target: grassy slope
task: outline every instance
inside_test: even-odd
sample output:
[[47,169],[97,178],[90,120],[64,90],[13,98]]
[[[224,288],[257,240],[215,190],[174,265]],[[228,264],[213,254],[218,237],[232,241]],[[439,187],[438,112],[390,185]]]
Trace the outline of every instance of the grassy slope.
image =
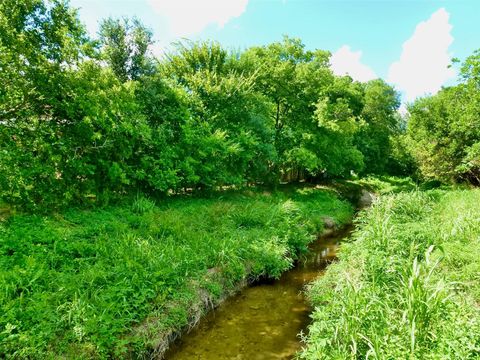
[[157,334],[186,326],[192,314],[192,309],[206,292],[211,302],[243,280],[263,276],[276,277],[290,266],[298,253],[304,250],[314,234],[322,229],[324,216],[332,217],[338,224],[348,222],[352,215],[352,207],[327,190],[292,189],[272,194],[258,192],[225,194],[207,199],[173,199],[157,206],[142,197],[130,204],[94,210],[72,210],[53,216],[15,215],[0,225],[0,357],[31,358],[55,357],[61,354],[67,358],[87,358],[122,357],[134,348],[134,358],[154,348],[155,341],[143,332],[130,330],[144,328],[146,318]]
[[389,359],[480,359],[480,189],[474,190],[436,190],[425,192],[418,191],[385,196],[372,208],[361,215],[358,221],[359,226],[350,243],[343,245],[339,262],[329,267],[325,277],[319,279],[309,290],[311,301],[316,306],[305,349],[299,356],[304,359],[348,359],[352,358]]

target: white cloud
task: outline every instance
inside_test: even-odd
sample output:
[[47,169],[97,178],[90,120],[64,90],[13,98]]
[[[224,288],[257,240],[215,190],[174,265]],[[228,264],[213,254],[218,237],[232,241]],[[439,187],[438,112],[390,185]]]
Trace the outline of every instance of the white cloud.
[[355,80],[365,82],[377,78],[376,74],[374,72],[371,68],[364,64],[360,60],[362,55],[362,51],[353,52],[348,45],[345,45],[333,53],[330,59],[331,68],[334,74],[342,76],[343,75],[349,75]]
[[173,37],[187,37],[199,33],[209,25],[214,24],[221,28],[232,18],[238,17],[244,13],[248,4],[249,0],[148,0],[154,10],[167,19],[169,27]]
[[445,82],[455,76],[455,70],[447,67],[451,62],[451,56],[448,51],[449,47],[454,40],[451,34],[452,26],[449,22],[449,14],[443,7],[433,14],[427,21],[423,21],[418,24],[413,35],[403,45],[403,50],[400,59],[392,64],[389,69],[388,81],[396,85],[401,90],[405,92],[405,101],[412,101],[419,96],[427,94],[435,94]]

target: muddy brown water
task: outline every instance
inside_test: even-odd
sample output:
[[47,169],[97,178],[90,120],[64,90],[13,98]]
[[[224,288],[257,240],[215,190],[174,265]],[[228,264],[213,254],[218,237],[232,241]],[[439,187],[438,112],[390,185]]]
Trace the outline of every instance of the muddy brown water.
[[310,320],[309,315],[311,310],[302,292],[306,284],[322,275],[327,265],[335,259],[339,242],[351,232],[350,227],[331,235],[321,237],[311,244],[309,253],[291,270],[283,274],[279,280],[260,283],[244,289],[237,295],[227,300],[216,309],[207,314],[193,330],[176,341],[165,355],[165,360],[209,360],[240,359],[244,360],[279,359],[291,359],[301,347],[300,333],[305,333]]

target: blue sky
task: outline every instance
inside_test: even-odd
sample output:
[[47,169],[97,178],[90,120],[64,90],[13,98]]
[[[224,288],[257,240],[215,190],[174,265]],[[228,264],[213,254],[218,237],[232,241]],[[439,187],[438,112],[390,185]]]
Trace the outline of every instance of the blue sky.
[[159,54],[173,41],[186,37],[192,39],[216,39],[229,48],[241,49],[253,45],[260,45],[279,40],[285,35],[301,38],[309,49],[324,49],[333,52],[332,67],[336,73],[348,73],[359,81],[381,76],[403,92],[405,100],[409,101],[426,93],[435,93],[442,85],[454,83],[456,77],[455,70],[446,68],[453,56],[463,59],[480,46],[480,0],[162,0],[70,0],[73,6],[80,9],[80,17],[92,34],[98,32],[98,21],[105,17],[136,16],[154,31],[157,42],[155,52]]

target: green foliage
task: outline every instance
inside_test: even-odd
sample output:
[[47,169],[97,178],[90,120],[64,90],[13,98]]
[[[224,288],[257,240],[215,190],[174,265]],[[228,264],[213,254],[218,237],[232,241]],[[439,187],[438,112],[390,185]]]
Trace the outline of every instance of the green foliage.
[[2,84],[0,91],[0,120],[3,126],[7,125],[11,127],[15,126],[19,123],[28,123],[29,116],[34,116],[46,118],[57,115],[61,112],[62,101],[68,97],[69,87],[64,83],[67,70],[74,68],[86,57],[93,55],[93,44],[87,37],[83,26],[79,22],[76,12],[71,9],[62,1],[22,0],[23,1],[5,0],[0,3],[0,80]]
[[229,53],[217,42],[199,42],[197,43],[190,41],[176,43],[176,52],[167,55],[168,60],[164,65],[164,70],[167,76],[174,77],[176,81],[183,85],[188,86],[190,77],[198,73],[205,73],[221,75],[225,74],[229,72]]
[[143,75],[150,73],[153,67],[152,60],[148,52],[149,46],[153,44],[152,39],[153,35],[151,31],[144,27],[142,23],[137,19],[130,20],[126,18],[121,20],[117,19],[109,18],[101,22],[99,34],[103,49],[104,56],[115,75],[122,81],[133,80],[137,80]]
[[[359,172],[367,165],[370,172],[385,172],[385,166],[378,162],[378,158],[388,159],[389,147],[389,137],[397,126],[398,118],[393,115],[398,107],[398,95],[393,89],[380,80],[365,84],[361,84],[348,77],[335,77],[329,68],[329,53],[320,50],[306,51],[300,40],[285,37],[283,41],[260,47],[250,48],[241,55],[237,67],[256,76],[255,86],[270,102],[270,117],[273,122],[275,147],[279,160],[273,170],[286,174],[304,169],[308,178],[349,177],[352,171]],[[383,139],[374,137],[378,134],[382,135]],[[378,169],[372,168],[378,165]]]
[[[246,278],[277,277],[286,270],[314,237],[324,216],[332,217],[338,223],[347,223],[352,215],[352,207],[325,190],[306,189],[302,190],[288,189],[272,194],[259,192],[227,193],[207,199],[193,198],[169,200],[156,206],[152,200],[139,195],[132,202],[95,210],[70,210],[53,216],[17,215],[0,224],[0,348],[0,357],[41,359],[48,358],[104,358],[147,355],[154,347],[158,336],[187,325],[197,303],[202,302],[201,294],[207,291],[217,298]],[[144,329],[154,325],[153,335],[145,334]]]
[[461,69],[461,76],[462,82],[458,85],[444,89],[434,96],[420,99],[410,106],[409,110],[408,133],[410,150],[417,163],[423,177],[448,182],[456,181],[480,184],[479,150],[480,138],[480,119],[478,115],[480,107],[480,88],[478,74],[480,67],[480,54],[478,51],[466,60]]
[[[321,51],[306,51],[300,40],[286,37],[282,42],[278,42],[262,47],[250,48],[241,55],[237,67],[255,76],[255,88],[264,95],[269,102],[269,115],[273,130],[273,142],[278,158],[272,169],[277,176],[298,169],[305,169],[310,174],[314,175],[330,170],[318,156],[323,149],[319,149],[316,142],[322,142],[315,137],[323,135],[320,125],[315,120],[314,116],[317,102],[322,101],[326,95],[326,88],[334,81],[334,77],[328,67],[329,53]],[[323,160],[328,157],[324,155]]]
[[131,83],[121,84],[108,69],[104,69],[92,62],[83,62],[76,71],[68,72],[69,99],[63,103],[63,116],[61,120],[54,117],[43,118],[39,116],[31,116],[28,123],[20,122],[6,128],[2,135],[2,150],[5,155],[0,161],[0,167],[7,176],[0,177],[4,197],[10,204],[20,204],[31,209],[39,208],[43,209],[79,201],[84,202],[89,194],[103,194],[106,190],[119,192],[134,184],[134,168],[142,149],[140,141],[149,136],[150,130],[146,125],[134,96],[135,85]]
[[308,147],[315,155],[319,163],[316,170],[312,175],[321,175],[332,177],[348,178],[352,171],[359,171],[364,168],[363,155],[354,144],[354,137],[360,127],[360,110],[362,106],[363,90],[361,84],[353,82],[349,77],[335,79],[326,91],[326,97],[318,100],[314,114],[314,128],[310,127],[311,134],[309,137],[303,136],[302,147]]
[[132,205],[132,212],[136,214],[142,215],[149,212],[153,211],[155,208],[155,202],[139,194],[138,194],[134,201]]
[[[75,11],[62,0],[2,0],[0,8],[0,202],[28,210],[36,215],[17,215],[0,224],[0,357],[26,358],[71,357],[96,358],[142,356],[154,346],[140,326],[148,316],[156,320],[157,334],[186,325],[201,288],[216,298],[245,278],[278,277],[306,247],[312,234],[321,230],[322,216],[333,216],[342,224],[351,214],[351,208],[327,193],[306,188],[292,193],[236,194],[223,193],[224,198],[171,200],[156,206],[154,200],[167,195],[306,179],[349,178],[353,174],[412,173],[416,165],[433,188],[437,181],[465,181],[480,184],[479,51],[467,59],[461,69],[462,83],[411,104],[407,130],[397,113],[399,95],[380,79],[363,84],[331,73],[328,51],[307,50],[301,40],[285,37],[282,41],[232,54],[216,42],[183,42],[162,60],[155,61],[149,52],[153,34],[136,19],[107,19],[102,23],[98,41],[89,38]],[[463,237],[478,234],[477,214],[464,193],[457,193],[467,207],[437,190],[428,196],[417,193],[387,199],[362,218],[357,250],[346,245],[344,262],[330,270],[332,274],[349,269],[336,288],[330,275],[321,281],[329,286],[311,293],[329,298],[328,312],[316,312],[321,321],[313,326],[310,345],[303,356],[317,356],[316,349],[330,349],[335,356],[351,355],[374,356],[385,347],[394,359],[406,355],[448,354],[452,358],[467,358],[478,351],[478,315],[464,305],[478,300],[478,286],[454,288],[446,277],[456,265],[463,273],[451,281],[473,283],[479,270],[472,254],[479,254],[477,243]],[[414,187],[411,181],[385,177],[381,181],[368,179],[363,183],[387,192]],[[447,217],[450,203],[462,214],[455,224]],[[116,208],[111,204],[136,195],[134,200]],[[392,332],[384,336],[379,332],[392,323]],[[54,209],[60,213],[41,218],[40,214]],[[460,244],[468,247],[470,254],[460,255]],[[64,210],[73,204],[84,210]],[[445,260],[437,261],[443,247]],[[450,324],[455,324],[463,330],[455,332]],[[86,210],[92,204],[105,206]],[[361,308],[362,316],[351,315]]]
[[136,185],[131,166],[138,162],[136,155],[142,153],[138,141],[149,134],[134,95],[135,84],[120,84],[111,71],[103,68],[95,59],[94,44],[86,37],[85,32],[76,15],[63,1],[24,1],[13,3],[7,1],[0,4],[0,54],[1,76],[5,76],[5,85],[0,94],[0,153],[0,182],[2,198],[11,204],[18,204],[26,208],[43,210],[75,202],[86,202],[91,195],[103,196],[107,192],[123,192],[126,187]]
[[365,164],[364,173],[377,174],[383,174],[387,172],[388,163],[391,158],[392,148],[392,142],[401,131],[400,126],[401,122],[397,111],[400,105],[399,94],[382,80],[373,80],[365,84],[364,105],[361,116],[364,122],[364,124],[356,135],[355,142],[358,148],[364,156],[364,162]]
[[392,175],[401,176],[414,176],[418,177],[418,169],[413,155],[410,150],[411,148],[409,144],[410,140],[404,129],[403,128],[400,132],[390,137],[389,141],[390,145],[390,152],[388,161],[387,165],[388,173]]
[[[283,180],[320,179],[336,177],[349,178],[352,173],[382,162],[371,154],[390,151],[380,139],[369,141],[368,146],[358,141],[363,128],[365,136],[380,133],[385,135],[394,124],[395,92],[383,83],[360,84],[347,77],[335,77],[329,68],[329,53],[321,50],[307,51],[300,40],[285,37],[283,41],[237,53],[228,52],[215,42],[185,42],[177,44],[176,50],[155,64],[149,51],[153,34],[136,19],[107,19],[101,23],[98,42],[89,39],[75,12],[65,2],[54,0],[5,0],[0,6],[0,80],[4,85],[0,91],[0,197],[6,202],[29,210],[48,211],[73,204],[105,203],[139,191],[154,196],[260,183],[277,184]],[[474,147],[461,166],[474,170],[476,151]]]
[[480,266],[480,214],[477,204],[480,199],[479,190],[448,191],[434,190],[426,193],[417,191],[382,197],[372,208],[362,213],[357,222],[359,226],[350,243],[342,245],[339,262],[329,267],[325,277],[320,278],[309,290],[310,299],[316,307],[305,348],[299,357],[306,359],[371,358],[386,359],[408,358],[415,359],[477,359],[480,351],[480,312],[478,306],[480,295],[478,278]]
[[[352,181],[352,182],[361,186],[361,188],[365,189],[379,195],[383,195],[395,193],[406,192],[416,190],[420,187],[410,178],[406,178],[391,176],[374,176],[376,177],[369,176]],[[420,188],[424,189],[423,188],[423,183]]]

